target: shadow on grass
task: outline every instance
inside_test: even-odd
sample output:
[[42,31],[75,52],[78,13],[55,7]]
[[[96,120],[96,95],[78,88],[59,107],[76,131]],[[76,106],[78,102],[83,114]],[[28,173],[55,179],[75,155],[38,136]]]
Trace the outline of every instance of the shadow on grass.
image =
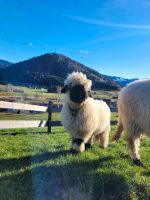
[[67,154],[71,154],[70,150],[61,150],[63,151],[47,152],[40,154],[32,156],[23,157],[19,158],[2,159],[0,159],[0,173],[7,171],[20,170],[22,168],[31,166],[34,163],[42,163],[44,161],[49,160],[53,160],[61,156],[66,156]]
[[[43,196],[45,196],[47,200],[53,200],[53,199],[57,200],[61,199],[66,200],[66,199],[75,200],[97,200],[101,199],[106,200],[112,199],[116,200],[125,199],[130,199],[129,194],[128,186],[123,176],[112,173],[100,172],[102,173],[96,173],[96,170],[102,162],[106,162],[107,159],[102,159],[98,161],[82,162],[78,163],[74,162],[66,165],[60,166],[40,167],[33,169],[33,177],[35,185],[34,190],[35,188],[36,199],[42,199]],[[41,188],[40,192],[38,188]]]
[[0,135],[12,135],[13,136],[20,135],[35,134],[48,134],[48,132],[46,131],[38,131],[23,129],[17,129],[19,130],[13,129],[9,129],[9,133],[8,130],[3,130],[5,129],[1,130]]
[[147,172],[143,172],[143,175],[146,176],[150,177],[150,170],[149,168]]
[[[83,160],[78,158],[75,154],[73,162],[72,159],[67,162],[67,158],[66,156],[70,154],[70,150],[63,150],[65,151],[49,152],[34,156],[16,159],[0,159],[0,165],[2,170],[12,171],[17,169],[20,170],[19,173],[15,175],[9,176],[5,176],[0,179],[0,199],[5,200],[9,199],[14,200],[18,199],[35,200],[127,200],[131,199],[130,196],[130,189],[123,175],[118,174],[114,173],[111,169],[111,163],[113,158],[108,156],[94,160],[87,159]],[[57,157],[66,161],[65,164],[61,164],[60,159],[58,164],[44,164],[38,168],[38,166],[31,169],[27,168],[24,173],[21,169],[25,167],[30,167],[34,163],[41,163],[47,160],[55,160]],[[136,188],[142,191],[142,198],[147,199],[148,195],[142,186],[136,186]],[[140,200],[140,193],[138,197]]]
[[30,170],[31,171],[26,171],[20,174],[11,176],[6,176],[5,178],[1,178],[0,176],[0,200],[34,200],[33,182],[32,177],[32,171]]

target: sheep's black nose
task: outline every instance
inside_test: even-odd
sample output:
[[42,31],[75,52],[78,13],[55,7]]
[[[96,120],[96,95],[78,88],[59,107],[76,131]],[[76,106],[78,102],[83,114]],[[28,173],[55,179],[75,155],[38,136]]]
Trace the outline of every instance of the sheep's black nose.
[[70,97],[71,101],[78,103],[80,103],[84,101],[87,96],[86,92],[83,85],[75,85],[75,86],[71,88],[70,93]]

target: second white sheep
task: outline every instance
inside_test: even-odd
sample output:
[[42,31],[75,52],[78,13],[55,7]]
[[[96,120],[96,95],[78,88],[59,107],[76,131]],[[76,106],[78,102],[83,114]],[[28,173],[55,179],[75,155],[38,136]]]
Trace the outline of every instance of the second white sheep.
[[124,129],[124,131],[127,141],[131,156],[135,164],[140,165],[143,163],[140,160],[139,149],[140,143],[140,139],[142,135],[146,135],[146,136],[150,137],[150,79],[145,79],[143,80],[139,80],[129,84],[129,85],[122,89],[120,93],[119,92],[118,103],[118,109],[119,115],[117,131],[113,137],[113,140],[118,140],[120,137]]

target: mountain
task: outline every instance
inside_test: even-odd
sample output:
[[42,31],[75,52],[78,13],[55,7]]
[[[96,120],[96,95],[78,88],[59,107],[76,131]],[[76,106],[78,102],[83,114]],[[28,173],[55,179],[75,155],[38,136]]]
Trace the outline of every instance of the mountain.
[[122,87],[123,87],[136,80],[140,80],[137,78],[127,79],[125,78],[113,76],[106,76],[107,78],[113,81],[114,81]]
[[59,85],[59,86],[63,86],[66,76],[73,71],[80,71],[86,74],[88,78],[92,80],[93,82],[93,89],[117,90],[119,90],[120,86],[113,81],[108,79],[103,75],[92,69],[63,55],[54,53],[48,53],[43,55],[32,58],[12,65],[6,68],[0,69],[0,75],[1,73],[0,82],[5,83],[9,83],[17,85],[22,85],[27,86],[53,88]]
[[0,59],[0,68],[4,68],[10,66],[12,63],[5,60]]

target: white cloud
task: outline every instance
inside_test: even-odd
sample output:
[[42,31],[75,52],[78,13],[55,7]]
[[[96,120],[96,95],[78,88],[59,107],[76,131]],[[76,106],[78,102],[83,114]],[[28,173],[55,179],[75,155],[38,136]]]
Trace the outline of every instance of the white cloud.
[[115,40],[119,39],[128,38],[136,36],[140,36],[138,37],[143,36],[150,35],[150,32],[132,32],[130,33],[122,33],[118,35],[119,34],[115,35],[112,35],[99,38],[96,40],[95,39],[96,44],[97,42],[101,42]]
[[82,49],[81,51],[80,49],[80,53],[83,53]]
[[31,42],[30,41],[29,46],[33,46],[33,43]]
[[80,50],[80,53],[83,54],[88,54],[90,52],[86,50]]
[[77,16],[69,16],[67,17],[73,20],[79,21],[85,23],[97,25],[110,27],[119,28],[135,29],[150,29],[150,25],[149,24],[145,25],[133,24],[124,24],[112,22],[108,22],[102,21],[96,19],[88,18]]

